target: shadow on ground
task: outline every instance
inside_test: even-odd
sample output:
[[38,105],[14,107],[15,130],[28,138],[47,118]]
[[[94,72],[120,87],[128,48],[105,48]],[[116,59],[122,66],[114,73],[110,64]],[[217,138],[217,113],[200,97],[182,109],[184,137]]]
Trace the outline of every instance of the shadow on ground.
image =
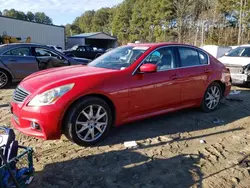
[[[231,123],[246,117],[250,116],[250,108],[248,100],[249,91],[242,91],[238,96],[234,96],[229,100],[224,99],[221,104],[219,109],[211,113],[205,113],[198,109],[187,109],[176,112],[171,113],[164,115],[154,117],[128,124],[122,125],[121,127],[113,128],[110,133],[108,137],[103,141],[98,144],[99,146],[106,145],[112,145],[122,143],[126,141],[135,141],[147,139],[156,137],[164,135],[170,135],[177,134],[176,136],[193,131],[204,130],[214,128],[221,126],[227,126],[227,124]],[[214,123],[215,119],[221,121],[220,123]],[[243,100],[233,100],[235,97]]]
[[[106,152],[99,154],[76,158],[72,160],[47,164],[41,172],[37,172],[35,176],[36,180],[32,186],[36,187],[71,188],[106,188],[120,187],[124,188],[137,187],[177,188],[190,187],[196,184],[196,187],[202,187],[201,181],[205,178],[199,167],[199,163],[203,156],[194,154],[185,155],[177,152],[175,156],[154,157],[139,153],[136,149],[132,150],[121,150]],[[250,106],[248,101],[249,91],[242,91],[237,97],[242,98],[242,101],[224,100],[219,109],[211,113],[203,113],[198,109],[185,110],[132,123],[113,129],[107,139],[98,144],[97,146],[110,146],[117,144],[122,144],[126,141],[151,139],[163,136],[170,137],[170,141],[161,140],[157,143],[152,143],[140,146],[138,150],[159,146],[164,146],[177,140],[180,141],[202,138],[213,135],[220,137],[223,133],[242,130],[241,125],[231,130],[229,124],[249,116],[250,114]],[[181,137],[185,132],[186,136],[190,132],[202,130],[199,135],[193,136]],[[220,131],[216,131],[216,127],[225,127]],[[215,119],[220,120],[220,123],[214,123]],[[207,134],[206,129],[212,129]],[[98,147],[94,147],[93,149],[98,149]]]
[[195,184],[199,187],[201,187],[202,174],[196,164],[198,164],[201,156],[193,155],[180,155],[166,159],[152,159],[148,157],[131,150],[125,150],[123,151],[114,151],[98,155],[90,156],[63,162],[46,165],[43,171],[36,174],[38,179],[34,182],[36,187],[39,185],[39,187],[82,188],[105,188],[122,187],[126,188],[131,187],[143,187],[147,188],[155,187],[160,188],[171,187],[178,188],[189,187]]

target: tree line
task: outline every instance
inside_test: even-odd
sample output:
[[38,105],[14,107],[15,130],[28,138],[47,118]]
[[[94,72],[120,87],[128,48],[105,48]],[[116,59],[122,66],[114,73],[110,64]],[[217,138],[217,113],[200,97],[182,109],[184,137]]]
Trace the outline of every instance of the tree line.
[[111,8],[102,8],[96,11],[92,10],[84,12],[81,16],[77,17],[72,24],[65,25],[67,36],[87,32],[96,32],[100,31],[108,33],[118,37],[120,43],[124,44],[138,40],[144,42],[149,42],[172,41],[187,43],[199,46],[206,44],[225,45],[234,45],[248,43],[250,39],[249,23],[250,19],[250,0],[163,0],[124,0],[122,3]]
[[30,12],[25,13],[21,11],[18,11],[14,9],[10,9],[10,10],[5,9],[2,13],[0,10],[0,15],[8,17],[15,18],[20,20],[31,21],[39,23],[48,24],[53,24],[52,19],[43,12],[39,12],[33,13],[29,11]]

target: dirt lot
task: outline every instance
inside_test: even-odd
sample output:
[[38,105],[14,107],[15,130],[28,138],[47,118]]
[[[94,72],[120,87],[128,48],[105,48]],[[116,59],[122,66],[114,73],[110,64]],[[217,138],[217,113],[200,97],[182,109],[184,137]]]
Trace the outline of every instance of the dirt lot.
[[[97,146],[84,148],[73,144],[64,137],[56,141],[44,141],[24,136],[23,134],[17,133],[20,143],[27,146],[32,146],[35,151],[34,163],[35,163],[36,172],[34,181],[30,187],[85,188],[105,188],[122,187],[127,188],[134,187],[147,188],[151,187],[162,188],[207,187],[211,188],[250,187],[250,162],[248,163],[250,152],[250,90],[242,88],[235,88],[242,91],[238,96],[231,95],[231,100],[223,100],[220,109],[210,114],[202,113],[199,109],[185,110],[175,113],[149,119],[120,127],[112,130],[108,138]],[[0,123],[10,125],[10,115],[6,104],[10,100],[13,89],[0,90]],[[127,149],[123,146],[124,141],[132,141],[134,140],[138,143],[138,148]],[[216,118],[224,121],[217,124],[213,122]],[[244,101],[239,101],[234,99],[241,99]],[[204,139],[205,143],[199,141]]]

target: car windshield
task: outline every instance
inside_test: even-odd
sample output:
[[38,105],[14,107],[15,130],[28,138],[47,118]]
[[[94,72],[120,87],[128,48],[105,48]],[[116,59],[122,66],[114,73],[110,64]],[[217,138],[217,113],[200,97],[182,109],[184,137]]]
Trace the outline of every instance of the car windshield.
[[229,52],[226,56],[233,57],[250,57],[250,47],[238,47],[234,49]]
[[72,50],[76,50],[78,47],[78,45],[74,45],[71,49]]
[[123,47],[118,47],[106,53],[94,60],[90,63],[87,65],[90,66],[104,68],[120,70],[124,69],[128,67],[136,61],[148,48],[149,47],[144,47],[126,46],[121,46]]

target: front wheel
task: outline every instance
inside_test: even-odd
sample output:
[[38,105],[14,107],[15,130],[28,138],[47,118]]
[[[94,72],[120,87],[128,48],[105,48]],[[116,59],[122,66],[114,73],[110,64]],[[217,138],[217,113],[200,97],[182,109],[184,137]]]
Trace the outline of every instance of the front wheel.
[[66,117],[65,133],[66,137],[70,140],[81,146],[93,145],[100,141],[107,135],[112,124],[112,113],[110,108],[108,104],[103,100],[99,98],[93,97],[89,97],[80,101],[73,105]]
[[215,82],[216,83],[212,83],[207,89],[203,98],[203,100],[201,106],[202,110],[206,112],[210,112],[213,111],[218,108],[219,105],[222,97],[222,92],[221,88],[219,84]]

